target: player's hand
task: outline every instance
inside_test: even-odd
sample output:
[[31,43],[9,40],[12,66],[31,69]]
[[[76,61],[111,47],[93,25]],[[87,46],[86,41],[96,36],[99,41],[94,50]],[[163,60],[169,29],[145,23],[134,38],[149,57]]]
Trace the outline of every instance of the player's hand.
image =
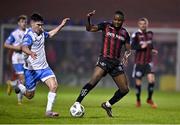
[[62,22],[61,23],[62,27],[63,26],[67,23],[66,22],[70,20],[70,18],[64,18]]
[[21,45],[17,45],[19,46],[14,46],[14,47],[17,51],[21,51]]
[[31,56],[34,60],[37,59],[37,54],[35,52],[31,52],[30,56]]
[[122,59],[122,62],[124,66],[127,66],[128,62],[128,59],[125,55]]
[[158,51],[154,49],[152,49],[152,53],[155,55],[159,54],[158,53]]
[[143,47],[143,49],[147,47],[148,45],[148,43],[147,42],[143,42],[141,46],[142,49]]
[[128,58],[131,54],[132,53],[131,50],[127,50],[126,52],[125,50],[124,58],[123,56],[122,62],[126,67],[128,63]]
[[94,10],[92,11],[86,15],[89,17],[95,15],[96,10]]

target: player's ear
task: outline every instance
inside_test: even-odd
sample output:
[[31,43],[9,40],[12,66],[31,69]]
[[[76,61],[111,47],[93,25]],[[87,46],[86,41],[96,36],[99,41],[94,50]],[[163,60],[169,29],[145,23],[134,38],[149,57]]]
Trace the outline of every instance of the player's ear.
[[34,22],[32,19],[30,22],[31,27],[32,25],[33,27]]

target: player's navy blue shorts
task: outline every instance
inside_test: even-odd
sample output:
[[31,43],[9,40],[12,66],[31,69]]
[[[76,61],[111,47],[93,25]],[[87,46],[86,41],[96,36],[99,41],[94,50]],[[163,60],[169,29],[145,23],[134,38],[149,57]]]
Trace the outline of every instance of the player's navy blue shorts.
[[25,84],[27,91],[34,91],[36,87],[37,82],[41,80],[43,82],[47,80],[48,78],[55,77],[54,73],[51,69],[50,67],[49,67],[45,69],[35,70],[30,70],[26,69],[24,70],[25,72],[24,71],[25,79]]
[[109,58],[99,57],[96,65],[103,69],[105,71],[107,72],[105,73],[109,73],[112,77],[118,76],[119,74],[123,74],[124,73],[124,69],[122,64],[121,64],[119,60],[111,59]]
[[155,73],[152,71],[152,65],[150,62],[149,64],[145,64],[143,65],[139,64],[135,64],[133,68],[133,70],[132,77],[135,78],[141,79],[144,75],[151,73]]

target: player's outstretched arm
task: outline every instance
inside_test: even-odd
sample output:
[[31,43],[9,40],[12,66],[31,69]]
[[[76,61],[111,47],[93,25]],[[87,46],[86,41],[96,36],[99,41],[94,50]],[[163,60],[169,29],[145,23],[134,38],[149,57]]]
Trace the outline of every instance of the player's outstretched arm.
[[16,46],[14,46],[10,44],[7,44],[5,41],[4,46],[6,48],[11,49],[16,51],[20,51],[21,50],[21,46],[20,45]]
[[54,29],[48,32],[49,34],[50,39],[52,37],[56,34],[57,34],[57,32],[61,30],[64,26],[69,19],[70,21],[70,18],[67,18],[63,19],[63,20],[59,26],[58,26]]
[[87,14],[87,19],[86,30],[92,32],[97,32],[98,30],[98,26],[96,25],[91,24],[91,16],[95,15],[95,10],[93,10],[93,11]]

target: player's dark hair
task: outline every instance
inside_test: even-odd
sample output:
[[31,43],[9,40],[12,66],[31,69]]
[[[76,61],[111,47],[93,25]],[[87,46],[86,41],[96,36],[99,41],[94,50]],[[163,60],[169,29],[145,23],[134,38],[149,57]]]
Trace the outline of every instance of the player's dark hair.
[[140,17],[138,21],[143,21],[148,22],[148,19],[144,17],[141,18]]
[[124,20],[124,13],[121,11],[119,10],[115,12],[115,14],[120,15],[123,20]]
[[40,21],[43,22],[44,21],[43,17],[39,14],[35,13],[31,15],[31,20],[36,22]]
[[17,20],[18,23],[21,19],[23,20],[27,20],[27,16],[25,15],[20,15]]

